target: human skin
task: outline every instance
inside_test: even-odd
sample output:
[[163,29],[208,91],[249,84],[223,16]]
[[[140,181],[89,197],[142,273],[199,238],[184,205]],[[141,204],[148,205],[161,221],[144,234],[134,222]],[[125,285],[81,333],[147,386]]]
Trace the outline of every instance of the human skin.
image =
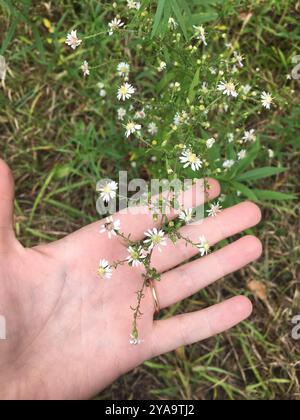
[[[149,359],[180,347],[204,340],[231,328],[251,315],[252,303],[241,295],[200,311],[158,321],[154,320],[154,303],[151,291],[146,289],[142,310],[144,315],[139,324],[142,343],[138,346],[130,346],[129,339],[132,323],[132,313],[129,308],[136,300],[135,292],[140,288],[142,280],[141,268],[119,267],[110,280],[100,279],[97,275],[98,260],[103,257],[109,261],[124,260],[127,255],[126,246],[118,236],[109,241],[105,234],[99,234],[101,222],[90,225],[54,243],[40,245],[31,249],[24,248],[15,237],[13,226],[13,212],[14,186],[12,174],[5,162],[0,159],[0,314],[6,317],[7,325],[7,340],[0,341],[0,399],[87,399],[98,393],[122,375]],[[156,284],[161,308],[165,308],[190,296],[228,274],[240,269],[261,256],[262,246],[258,238],[246,236],[199,260],[180,266],[198,252],[192,247],[180,242],[175,246],[170,240],[162,252],[154,252],[152,263],[162,275],[162,281]],[[200,236],[205,235],[211,246],[260,223],[262,213],[254,203],[246,202],[224,211],[216,217],[207,219],[201,224],[184,227],[182,234],[197,242]],[[155,226],[150,214],[139,215],[118,214],[114,217],[121,220],[122,231],[136,241],[142,240],[146,230]],[[210,180],[209,200],[216,198],[221,191],[217,181]],[[200,183],[193,188],[200,188]]]

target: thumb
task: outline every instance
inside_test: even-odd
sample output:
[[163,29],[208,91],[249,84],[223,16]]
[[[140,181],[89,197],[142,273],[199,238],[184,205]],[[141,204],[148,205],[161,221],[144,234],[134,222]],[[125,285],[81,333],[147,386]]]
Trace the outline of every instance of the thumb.
[[0,243],[7,242],[14,237],[13,226],[13,219],[14,197],[14,182],[12,174],[10,169],[4,161],[0,158]]

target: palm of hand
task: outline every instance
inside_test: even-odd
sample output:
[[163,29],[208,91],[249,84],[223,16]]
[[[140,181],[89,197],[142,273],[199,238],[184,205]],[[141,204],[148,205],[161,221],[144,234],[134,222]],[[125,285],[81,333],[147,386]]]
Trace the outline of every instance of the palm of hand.
[[[227,329],[241,321],[251,313],[251,305],[247,299],[239,297],[199,312],[157,322],[153,321],[154,307],[151,293],[147,289],[142,308],[144,314],[139,326],[143,341],[140,346],[130,346],[129,339],[132,322],[132,314],[128,307],[136,305],[135,293],[141,286],[141,270],[123,266],[118,269],[111,280],[100,280],[97,274],[97,267],[100,257],[112,261],[123,260],[127,256],[126,246],[117,238],[109,242],[104,235],[99,235],[99,223],[87,227],[54,244],[44,245],[31,249],[24,249],[14,237],[11,224],[12,206],[12,179],[5,164],[0,161],[0,308],[0,312],[6,317],[8,340],[0,342],[0,384],[6,398],[88,398],[102,389],[121,375],[137,366],[145,360],[183,345],[192,343]],[[195,250],[169,244],[162,254],[154,253],[154,264],[164,275],[158,290],[162,307],[166,307],[192,294],[226,274],[239,268],[260,256],[261,246],[255,238],[247,237],[199,261],[174,269],[179,264],[193,255]],[[221,222],[210,221],[194,230],[186,230],[190,237],[204,231],[212,244],[256,224],[260,218],[259,210],[249,202],[223,213]],[[141,240],[146,229],[152,226],[151,217],[143,216],[139,218],[120,215],[125,232],[132,233],[135,240]],[[219,227],[230,220],[236,220],[227,232]],[[218,187],[215,182],[210,197],[218,196]]]

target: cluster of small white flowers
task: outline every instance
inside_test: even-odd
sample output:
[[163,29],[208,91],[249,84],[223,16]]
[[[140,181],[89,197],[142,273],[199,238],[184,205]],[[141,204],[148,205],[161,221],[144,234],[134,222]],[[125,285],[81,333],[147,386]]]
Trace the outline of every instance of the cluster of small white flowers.
[[[65,43],[69,46],[74,50],[75,50],[81,45],[83,41],[78,37],[77,30],[72,30],[67,36]],[[81,66],[80,68],[82,71],[84,77],[86,77],[90,75],[90,70],[88,61],[85,60]]]

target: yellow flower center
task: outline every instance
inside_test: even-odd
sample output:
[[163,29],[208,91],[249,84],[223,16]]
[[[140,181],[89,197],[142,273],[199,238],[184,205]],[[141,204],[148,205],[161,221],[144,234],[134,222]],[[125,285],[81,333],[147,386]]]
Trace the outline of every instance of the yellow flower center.
[[231,92],[235,91],[235,86],[233,82],[229,82],[228,84],[227,82],[225,86],[226,90],[231,91],[233,91]]
[[198,160],[198,158],[196,154],[191,152],[190,151],[188,158],[190,162],[191,163],[195,164]]
[[152,241],[154,245],[157,245],[161,243],[161,237],[158,235],[153,235],[152,237]]
[[128,91],[127,87],[126,86],[122,86],[120,89],[120,93],[123,95],[126,95]]
[[108,194],[112,191],[111,190],[109,186],[110,185],[107,185],[103,188],[103,192]]
[[102,276],[105,274],[105,269],[102,267],[100,267],[98,271],[98,273],[101,277]]

